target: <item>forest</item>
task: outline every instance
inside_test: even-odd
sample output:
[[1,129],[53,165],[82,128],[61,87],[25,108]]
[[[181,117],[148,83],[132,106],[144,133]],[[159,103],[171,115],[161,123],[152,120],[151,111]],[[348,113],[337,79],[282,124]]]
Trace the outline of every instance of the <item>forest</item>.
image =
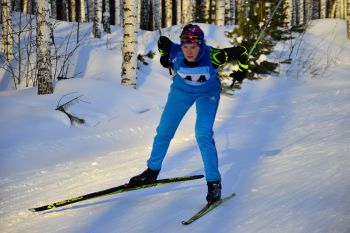
[[[136,36],[139,31],[157,31],[161,34],[163,28],[190,23],[201,23],[222,26],[232,25],[232,30],[227,32],[226,36],[235,44],[242,45],[249,49],[254,47],[250,55],[250,66],[248,78],[260,77],[259,75],[273,72],[276,67],[276,63],[265,60],[261,62],[261,57],[270,53],[277,41],[293,39],[293,32],[302,33],[312,19],[337,18],[347,20],[348,35],[350,39],[350,0],[256,0],[252,1],[238,0],[179,0],[136,0],[132,1],[108,0],[59,0],[55,1],[15,0],[1,0],[1,25],[0,64],[5,74],[11,76],[15,90],[19,86],[38,86],[38,94],[46,94],[53,93],[53,82],[62,79],[72,78],[78,74],[68,77],[71,57],[87,37],[101,38],[107,34],[106,46],[109,46],[111,27],[122,27],[124,32],[123,43],[121,51],[123,57],[122,72],[122,83],[136,89],[138,61],[143,61],[145,56],[152,57],[155,51],[151,51],[147,54],[137,54],[137,43]],[[59,23],[72,22],[74,26],[71,33],[62,41],[54,35]],[[79,33],[80,24],[91,24],[91,35]],[[231,67],[221,67],[221,78],[227,78],[224,69],[235,69]],[[73,31],[76,32],[76,38],[72,37]]]

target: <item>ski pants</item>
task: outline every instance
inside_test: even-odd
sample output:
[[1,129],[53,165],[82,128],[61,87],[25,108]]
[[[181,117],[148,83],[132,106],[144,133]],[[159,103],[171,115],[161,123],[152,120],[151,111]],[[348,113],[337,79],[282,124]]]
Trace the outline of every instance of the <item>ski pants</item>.
[[220,98],[220,89],[218,88],[210,92],[202,94],[193,94],[185,92],[177,88],[172,85],[168,97],[167,102],[164,109],[157,129],[157,133],[154,139],[151,155],[147,163],[148,168],[155,170],[161,170],[162,163],[167,152],[170,143],[181,121],[186,113],[193,104],[196,103],[196,114],[195,137],[201,153],[204,165],[206,178],[207,182],[222,180],[220,174],[218,167],[218,161],[217,152],[214,139],[213,138],[213,126]]

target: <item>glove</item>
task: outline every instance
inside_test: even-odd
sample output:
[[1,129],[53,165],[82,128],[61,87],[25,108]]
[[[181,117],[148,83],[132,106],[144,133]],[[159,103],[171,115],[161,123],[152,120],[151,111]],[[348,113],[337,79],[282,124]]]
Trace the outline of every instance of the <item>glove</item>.
[[170,59],[165,56],[161,56],[160,58],[160,62],[163,67],[167,68],[171,67],[170,60]]
[[233,78],[233,85],[237,80],[237,82],[242,83],[243,79],[245,78],[247,74],[247,70],[243,70],[245,71],[233,71],[229,76]]

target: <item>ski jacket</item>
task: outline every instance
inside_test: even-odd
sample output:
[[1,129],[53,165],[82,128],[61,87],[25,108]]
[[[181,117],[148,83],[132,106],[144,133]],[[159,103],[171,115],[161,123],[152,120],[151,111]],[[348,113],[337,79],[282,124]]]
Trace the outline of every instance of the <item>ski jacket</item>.
[[231,61],[237,61],[240,71],[246,72],[248,68],[248,54],[246,48],[239,46],[221,49],[214,48],[205,44],[200,46],[200,51],[195,62],[190,62],[186,60],[182,51],[181,45],[173,43],[170,39],[164,36],[160,36],[158,43],[158,48],[161,58],[161,62],[164,67],[171,66],[176,73],[173,81],[173,85],[178,88],[189,93],[198,94],[207,92],[217,88],[221,88],[221,84],[218,75],[218,70],[220,66]]

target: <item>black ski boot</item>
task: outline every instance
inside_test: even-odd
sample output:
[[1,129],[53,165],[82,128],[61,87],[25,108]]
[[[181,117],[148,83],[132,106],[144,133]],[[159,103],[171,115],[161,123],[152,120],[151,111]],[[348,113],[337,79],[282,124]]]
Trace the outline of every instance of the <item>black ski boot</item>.
[[208,191],[206,198],[207,202],[208,200],[208,205],[210,205],[214,203],[215,202],[219,201],[221,198],[221,183],[220,181],[216,181],[214,182],[207,182],[208,190]]
[[131,187],[135,186],[139,186],[154,183],[157,179],[157,177],[160,172],[160,170],[152,170],[148,168],[148,169],[143,172],[140,174],[131,178],[128,184]]

